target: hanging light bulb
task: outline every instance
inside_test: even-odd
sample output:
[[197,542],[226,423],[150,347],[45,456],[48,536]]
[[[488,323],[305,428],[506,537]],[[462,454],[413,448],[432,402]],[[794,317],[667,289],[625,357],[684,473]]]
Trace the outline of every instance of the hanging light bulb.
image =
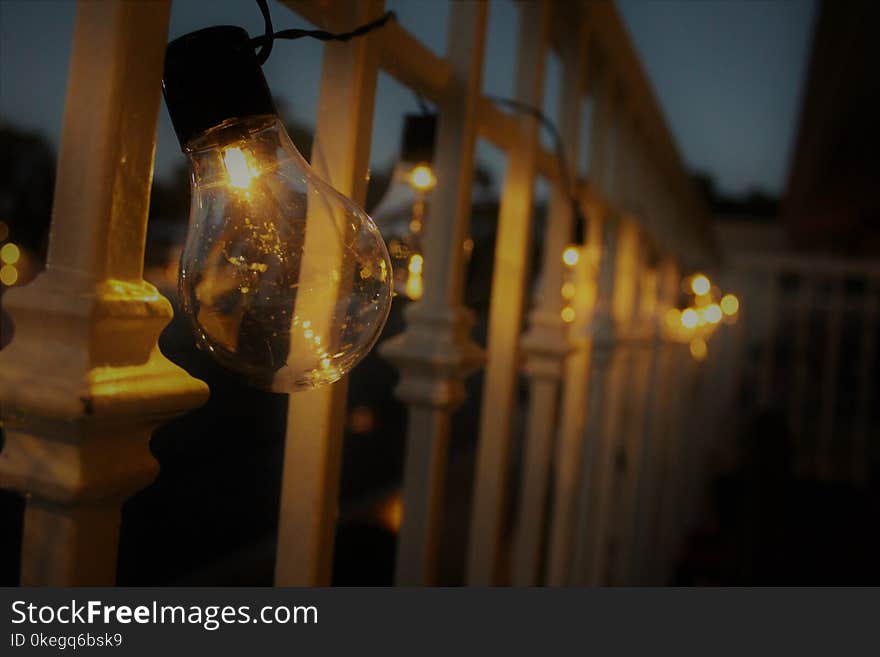
[[721,298],[720,306],[724,314],[728,316],[733,316],[738,312],[739,306],[739,299],[733,294],[726,294]]
[[711,288],[711,283],[708,278],[703,274],[695,274],[691,280],[691,288],[693,293],[698,296],[702,296],[708,294]]
[[[372,214],[386,239],[391,258],[395,292],[411,300],[418,300],[422,294],[422,275],[424,263],[424,253],[422,243],[430,194],[438,182],[432,166],[436,128],[436,114],[406,114],[401,144],[401,152],[386,193],[373,209]],[[463,248],[469,253],[467,243]]]
[[391,265],[383,239],[371,219],[360,208],[321,179],[298,152],[281,123],[247,33],[239,27],[223,26],[204,29],[176,39],[167,48],[163,90],[174,128],[191,167],[191,212],[187,238],[181,259],[179,286],[183,310],[189,317],[199,346],[206,349],[216,360],[257,386],[278,392],[291,392],[333,383],[354,367],[374,345],[386,320],[391,300]]
[[571,245],[564,249],[562,256],[562,261],[567,267],[572,268],[577,265],[580,257],[580,250],[577,246]]

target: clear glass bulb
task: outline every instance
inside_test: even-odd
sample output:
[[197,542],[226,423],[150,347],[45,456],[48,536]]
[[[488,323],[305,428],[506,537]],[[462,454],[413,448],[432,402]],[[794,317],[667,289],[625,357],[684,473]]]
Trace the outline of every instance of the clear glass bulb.
[[185,144],[192,172],[190,226],[181,259],[179,285],[183,308],[190,319],[199,345],[225,367],[239,373],[254,385],[276,392],[292,392],[332,383],[352,369],[374,345],[388,316],[392,290],[391,262],[381,234],[366,213],[316,175],[297,150],[277,117],[268,115],[227,121]]
[[430,166],[424,163],[414,164],[402,161],[395,167],[388,190],[371,213],[386,239],[392,265],[394,292],[411,300],[418,300],[422,297],[424,260],[422,240],[427,214],[427,204],[436,179]]

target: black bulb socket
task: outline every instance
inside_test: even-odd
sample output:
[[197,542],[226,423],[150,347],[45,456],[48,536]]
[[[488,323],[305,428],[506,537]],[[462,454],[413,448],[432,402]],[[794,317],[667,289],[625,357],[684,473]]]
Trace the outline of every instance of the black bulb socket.
[[432,163],[434,158],[436,128],[437,124],[437,114],[406,114],[405,119],[401,150],[401,160],[414,164],[421,163]]
[[185,151],[192,140],[229,121],[257,116],[278,114],[248,32],[238,26],[214,26],[183,35],[169,43],[166,50],[162,87],[167,109],[181,147]]

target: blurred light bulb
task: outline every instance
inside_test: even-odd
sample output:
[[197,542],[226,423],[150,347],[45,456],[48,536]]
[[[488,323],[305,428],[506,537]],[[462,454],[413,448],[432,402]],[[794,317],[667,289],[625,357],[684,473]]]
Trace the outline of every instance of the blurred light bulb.
[[563,283],[561,290],[561,295],[564,299],[569,300],[573,299],[576,292],[576,288],[574,283],[570,281]]
[[433,188],[436,183],[436,178],[430,166],[424,164],[420,164],[414,167],[410,175],[410,183],[417,191],[424,192]]
[[14,265],[6,264],[0,267],[0,283],[6,286],[14,286],[18,279],[18,270]]
[[573,267],[577,265],[580,257],[580,251],[578,247],[574,246],[569,246],[564,249],[562,256],[562,260],[565,265],[569,267]]
[[717,304],[712,303],[703,310],[703,314],[707,322],[711,324],[716,324],[721,321],[723,315],[721,307]]
[[680,320],[683,327],[690,329],[695,328],[699,322],[699,317],[696,310],[687,307],[680,315]]
[[711,288],[711,284],[708,278],[702,274],[696,274],[691,281],[691,288],[694,294],[700,296],[707,294]]
[[391,297],[391,262],[380,233],[366,213],[320,178],[297,151],[277,115],[246,33],[239,28],[215,27],[186,35],[169,44],[163,85],[169,112],[191,168],[191,213],[187,238],[181,259],[179,286],[183,309],[191,321],[198,343],[223,365],[258,386],[277,392],[293,392],[334,382],[352,369],[372,348],[387,318]]
[[423,256],[419,254],[414,254],[410,259],[409,263],[408,268],[409,273],[416,274],[421,274],[423,265]]
[[20,248],[15,244],[10,242],[4,245],[0,250],[0,261],[8,265],[14,265],[20,260]]
[[[409,114],[405,118],[400,157],[392,174],[390,183],[382,198],[371,211],[386,240],[391,258],[394,288],[396,293],[411,300],[419,300],[423,292],[422,270],[423,254],[422,240],[428,218],[430,195],[437,182],[436,176],[428,163],[432,160],[436,127],[436,116],[432,114]],[[473,240],[463,242],[464,253],[469,257],[473,247]]]
[[697,362],[701,362],[706,359],[708,352],[707,344],[703,338],[696,338],[691,341],[689,346],[691,355]]
[[721,309],[725,315],[731,316],[737,314],[739,307],[739,302],[737,297],[732,294],[727,294],[722,297],[720,304]]
[[560,315],[562,320],[567,323],[573,322],[576,316],[575,310],[570,306],[565,306],[561,311]]

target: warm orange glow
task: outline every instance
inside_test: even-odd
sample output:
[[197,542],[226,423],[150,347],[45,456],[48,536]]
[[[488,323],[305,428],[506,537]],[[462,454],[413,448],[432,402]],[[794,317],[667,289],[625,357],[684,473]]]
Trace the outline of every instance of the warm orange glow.
[[692,356],[697,362],[701,362],[705,360],[708,354],[707,343],[701,338],[696,338],[690,342],[690,352]]
[[419,254],[415,254],[411,256],[408,266],[408,271],[413,274],[421,274],[423,270],[423,256]]
[[395,533],[399,531],[402,522],[403,508],[402,499],[400,495],[396,494],[385,503],[380,510],[380,516],[383,523],[388,529]]
[[574,321],[576,314],[574,309],[570,306],[565,306],[562,310],[560,314],[563,321],[567,323],[570,323]]
[[681,311],[676,308],[669,308],[664,316],[665,324],[668,331],[675,331],[679,329],[681,325]]
[[712,303],[703,310],[703,315],[706,321],[712,324],[716,324],[721,321],[723,315],[721,307],[717,304]]
[[698,313],[692,308],[686,308],[681,314],[680,319],[682,326],[688,329],[693,329],[698,325],[699,321]]
[[730,316],[734,315],[738,312],[739,306],[738,298],[732,294],[728,294],[721,298],[720,307],[724,314]]
[[580,252],[578,248],[574,246],[568,246],[563,252],[562,256],[562,260],[565,265],[569,267],[573,267],[577,265],[580,257]]
[[15,244],[10,242],[4,245],[0,250],[0,259],[4,264],[13,265],[19,261],[20,255],[19,247]]
[[0,267],[0,283],[6,286],[14,286],[18,279],[18,271],[14,265],[7,264]]
[[375,428],[375,415],[372,409],[367,406],[356,406],[349,412],[348,422],[349,430],[355,434],[363,434],[370,433]]
[[408,274],[405,289],[406,295],[412,300],[416,300],[420,299],[423,293],[423,282],[422,278],[423,264],[423,256],[419,254],[413,254],[410,258],[408,265]]
[[410,183],[414,189],[423,192],[427,191],[434,187],[436,183],[436,178],[430,166],[421,164],[413,168],[410,177]]
[[691,288],[694,294],[700,296],[708,294],[711,288],[711,284],[708,278],[702,274],[696,274],[691,281]]
[[239,189],[244,190],[249,189],[252,181],[258,174],[256,168],[249,163],[245,154],[239,147],[230,147],[225,149],[223,157],[230,185]]
[[573,282],[569,281],[569,282],[564,283],[561,289],[561,294],[564,299],[569,300],[573,299],[576,292],[576,288]]

